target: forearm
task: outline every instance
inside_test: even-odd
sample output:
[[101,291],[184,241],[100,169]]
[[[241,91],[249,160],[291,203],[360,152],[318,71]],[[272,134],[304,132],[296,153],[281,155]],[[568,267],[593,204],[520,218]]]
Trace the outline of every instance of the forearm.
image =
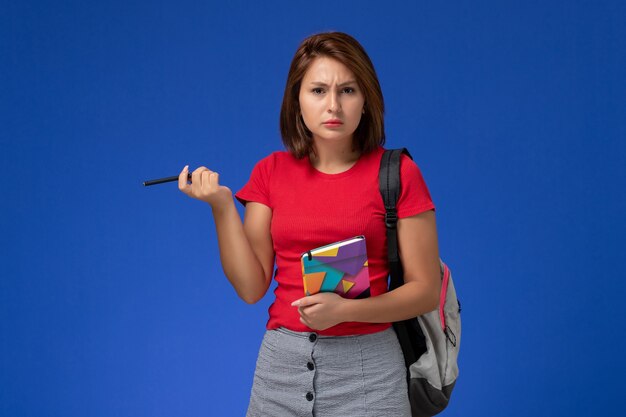
[[221,261],[224,272],[239,296],[248,303],[254,303],[261,299],[266,292],[270,282],[272,271],[264,271],[262,264],[255,254],[247,237],[240,217],[232,200],[221,208],[213,208],[213,214],[215,222]]
[[400,219],[397,226],[399,254],[404,273],[404,284],[392,291],[375,297],[345,303],[347,321],[378,323],[394,322],[411,318],[431,311],[437,308],[441,286],[440,265],[438,250],[435,216],[433,211],[428,211],[418,215]]
[[376,323],[383,323],[399,321],[411,318],[431,311],[437,308],[438,300],[439,288],[434,288],[422,282],[416,281],[406,283],[393,291],[373,297],[363,299],[347,300],[344,306],[345,321]]

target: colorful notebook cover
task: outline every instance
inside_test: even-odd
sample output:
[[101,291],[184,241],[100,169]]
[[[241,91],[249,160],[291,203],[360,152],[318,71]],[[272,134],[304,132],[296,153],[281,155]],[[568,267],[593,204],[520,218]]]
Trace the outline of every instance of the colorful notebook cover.
[[370,296],[370,286],[366,245],[364,236],[357,237],[338,242],[308,251],[302,255],[301,260],[305,295],[311,295],[320,292],[334,292],[346,298],[364,298]]

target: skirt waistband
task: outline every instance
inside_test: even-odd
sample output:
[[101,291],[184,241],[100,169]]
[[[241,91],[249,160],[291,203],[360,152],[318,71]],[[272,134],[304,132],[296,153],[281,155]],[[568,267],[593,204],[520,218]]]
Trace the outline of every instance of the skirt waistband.
[[371,333],[362,334],[346,335],[322,335],[313,331],[309,332],[299,332],[288,329],[284,327],[280,327],[273,330],[283,334],[304,338],[309,338],[311,334],[316,334],[317,338],[324,339],[333,339],[358,338],[377,335],[381,335],[389,331],[393,331],[392,327],[377,332]]

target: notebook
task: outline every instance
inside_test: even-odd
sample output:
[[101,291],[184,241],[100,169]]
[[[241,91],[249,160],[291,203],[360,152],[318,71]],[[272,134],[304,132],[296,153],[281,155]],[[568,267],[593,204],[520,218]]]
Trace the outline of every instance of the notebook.
[[302,254],[301,259],[303,279],[305,295],[311,295],[321,292],[334,292],[345,298],[364,298],[370,296],[370,285],[366,244],[364,235],[351,238],[313,249]]

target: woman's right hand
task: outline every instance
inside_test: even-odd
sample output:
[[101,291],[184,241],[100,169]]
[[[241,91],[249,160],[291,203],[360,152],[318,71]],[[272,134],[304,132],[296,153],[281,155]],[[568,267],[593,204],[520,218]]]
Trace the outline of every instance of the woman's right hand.
[[208,203],[214,209],[222,207],[229,203],[232,203],[232,191],[228,188],[219,184],[219,174],[210,170],[203,166],[198,168],[191,173],[191,184],[188,179],[188,166],[185,166],[179,175],[178,182],[179,190],[191,197]]

